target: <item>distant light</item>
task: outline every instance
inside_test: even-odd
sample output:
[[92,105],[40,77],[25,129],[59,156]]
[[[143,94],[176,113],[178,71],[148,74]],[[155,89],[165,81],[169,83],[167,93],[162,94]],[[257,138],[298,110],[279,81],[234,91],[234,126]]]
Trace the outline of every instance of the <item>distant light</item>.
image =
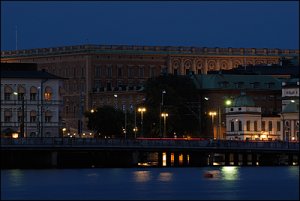
[[92,110],[89,112],[94,113],[95,112],[94,109],[90,109]]
[[296,102],[294,101],[296,100],[291,100],[292,103]]
[[209,112],[210,117],[211,116],[214,116],[218,113],[214,112]]
[[209,100],[209,98],[208,97],[204,97],[205,100]]
[[230,100],[226,100],[225,103],[227,106],[231,105],[232,103],[232,101]]
[[292,137],[292,140],[295,140],[295,137]]
[[14,95],[18,95],[18,93],[17,92],[13,92]]
[[114,97],[117,98],[119,96],[116,94],[114,94]]
[[12,133],[12,138],[16,138],[14,139],[18,138],[19,134],[17,133]]

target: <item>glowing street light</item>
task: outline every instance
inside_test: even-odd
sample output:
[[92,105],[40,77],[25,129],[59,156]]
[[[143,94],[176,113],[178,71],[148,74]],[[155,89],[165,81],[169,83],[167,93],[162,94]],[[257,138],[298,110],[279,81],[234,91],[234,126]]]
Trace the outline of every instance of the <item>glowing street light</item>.
[[164,129],[163,136],[165,139],[166,135],[166,118],[168,117],[168,113],[162,113],[161,116],[162,117],[164,118]]
[[138,112],[142,113],[141,114],[141,137],[143,137],[143,113],[146,112],[146,108],[144,107],[140,107],[139,109],[138,107]]
[[25,108],[24,104],[25,100],[24,98],[25,94],[21,93],[13,92],[14,95],[19,97],[20,100],[21,98],[22,104],[21,111],[22,111],[21,115],[22,115],[20,127],[20,137],[25,137],[24,124],[25,124],[24,120],[25,116]]
[[218,115],[217,114],[216,112],[212,111],[213,112],[209,112],[210,117],[211,115],[212,121],[212,129],[213,135],[215,138],[214,127],[214,116]]

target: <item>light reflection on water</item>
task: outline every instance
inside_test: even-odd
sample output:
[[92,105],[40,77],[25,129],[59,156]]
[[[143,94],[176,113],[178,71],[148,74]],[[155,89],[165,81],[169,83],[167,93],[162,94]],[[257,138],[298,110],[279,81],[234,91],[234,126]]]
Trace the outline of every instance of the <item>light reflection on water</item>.
[[[1,199],[23,199],[36,200],[49,199],[96,200],[103,199],[107,200],[112,199],[116,200],[121,199],[125,199],[132,200],[137,199],[141,200],[145,199],[176,200],[195,200],[220,199],[224,200],[257,199],[295,199],[299,199],[299,167],[248,167],[226,166],[220,166],[218,167],[188,168],[123,168],[61,169],[35,170],[1,170]],[[203,177],[208,172],[213,173],[215,177],[209,178]]]

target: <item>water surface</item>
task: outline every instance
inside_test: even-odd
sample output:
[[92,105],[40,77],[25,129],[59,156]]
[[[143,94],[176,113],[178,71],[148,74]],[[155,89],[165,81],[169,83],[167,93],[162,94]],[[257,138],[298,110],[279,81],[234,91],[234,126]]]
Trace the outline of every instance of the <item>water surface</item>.
[[[227,166],[223,167],[183,168],[102,168],[80,169],[33,169],[27,170],[21,169],[1,170],[1,200],[8,199],[20,200],[24,199],[31,200],[43,200],[47,199],[56,200],[62,200],[66,199],[73,200],[99,200],[103,199],[122,200],[155,200],[241,200],[247,199],[251,200],[255,199],[272,200],[299,200],[299,166],[271,167],[240,167]],[[208,172],[214,175],[211,179],[204,176]]]

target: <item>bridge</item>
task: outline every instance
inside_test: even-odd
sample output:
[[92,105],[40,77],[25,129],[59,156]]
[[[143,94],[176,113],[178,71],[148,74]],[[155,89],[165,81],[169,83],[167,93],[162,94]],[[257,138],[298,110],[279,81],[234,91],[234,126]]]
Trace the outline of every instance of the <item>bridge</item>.
[[200,140],[186,139],[176,140],[154,139],[150,140],[144,139],[108,139],[86,138],[20,138],[16,139],[10,138],[3,138],[1,141],[1,168],[26,167],[110,167],[120,167],[147,166],[151,165],[160,167],[167,166],[195,166],[218,165],[299,165],[299,142],[269,141],[245,141],[223,140]]

